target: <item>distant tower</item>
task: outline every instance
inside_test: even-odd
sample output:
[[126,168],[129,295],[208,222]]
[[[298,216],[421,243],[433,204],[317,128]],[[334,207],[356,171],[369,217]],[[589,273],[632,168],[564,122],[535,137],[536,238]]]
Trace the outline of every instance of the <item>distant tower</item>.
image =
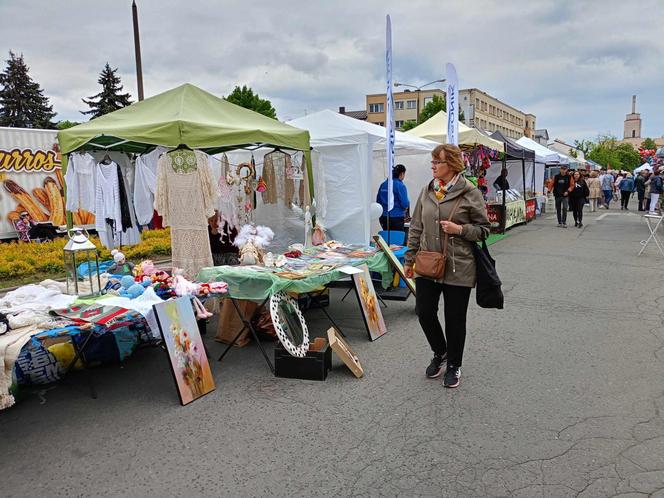
[[636,95],[632,95],[632,106],[631,113],[626,115],[626,118],[624,122],[624,139],[641,139],[641,128],[642,124],[640,114],[636,112]]

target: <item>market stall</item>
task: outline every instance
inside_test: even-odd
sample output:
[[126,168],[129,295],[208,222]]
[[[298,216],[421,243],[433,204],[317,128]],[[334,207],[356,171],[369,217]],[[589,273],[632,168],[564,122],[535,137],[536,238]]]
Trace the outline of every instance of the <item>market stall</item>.
[[[492,223],[492,230],[502,232],[513,225],[533,220],[538,210],[537,205],[535,182],[535,152],[523,147],[497,130],[491,135],[494,139],[504,142],[505,152],[501,159],[492,161],[492,168],[486,171],[486,183],[488,187],[488,202],[487,207]],[[504,192],[497,190],[494,184],[503,170],[507,171],[506,179],[509,183],[510,189]]]
[[[440,143],[447,143],[447,115],[445,111],[440,111],[425,122],[414,128],[404,133],[413,136],[428,139]],[[459,146],[468,145],[474,146],[481,145],[497,151],[504,151],[503,143],[490,137],[479,130],[471,128],[460,122],[458,124]]]
[[535,152],[535,180],[536,194],[539,196],[545,194],[545,189],[544,184],[545,178],[549,177],[548,171],[552,168],[556,168],[563,164],[569,165],[570,158],[565,155],[547,148],[527,137],[522,137],[515,142],[521,146]]
[[[378,227],[372,224],[370,205],[375,201],[378,188],[385,178],[385,150],[386,128],[351,118],[329,110],[325,110],[287,122],[291,125],[309,131],[312,146],[319,155],[319,165],[313,175],[323,175],[326,203],[325,214],[320,220],[331,238],[359,244],[368,244],[370,237]],[[395,164],[404,163],[407,169],[405,183],[412,199],[430,179],[430,154],[437,144],[432,141],[396,131],[395,136]]]

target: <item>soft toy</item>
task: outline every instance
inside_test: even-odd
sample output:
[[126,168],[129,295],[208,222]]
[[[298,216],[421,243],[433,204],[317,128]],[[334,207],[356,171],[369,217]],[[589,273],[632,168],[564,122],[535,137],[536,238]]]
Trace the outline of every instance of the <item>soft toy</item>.
[[274,237],[274,233],[269,227],[261,226],[255,226],[249,224],[242,226],[237,236],[234,241],[234,245],[240,249],[240,263],[243,265],[254,265],[263,263],[263,250],[270,244]]
[[121,287],[118,294],[122,297],[133,299],[143,294],[144,288],[141,284],[135,283],[134,278],[129,275],[124,275],[120,281]]
[[132,275],[134,270],[134,265],[131,263],[126,261],[125,255],[121,252],[115,249],[110,253],[113,257],[114,263],[111,267],[108,268],[107,273],[117,275]]
[[199,291],[200,284],[196,284],[186,279],[183,274],[183,270],[174,268],[173,287],[177,296],[193,295],[197,295]]
[[156,269],[152,260],[144,260],[138,265],[134,269],[134,274],[136,277],[151,276],[160,270]]

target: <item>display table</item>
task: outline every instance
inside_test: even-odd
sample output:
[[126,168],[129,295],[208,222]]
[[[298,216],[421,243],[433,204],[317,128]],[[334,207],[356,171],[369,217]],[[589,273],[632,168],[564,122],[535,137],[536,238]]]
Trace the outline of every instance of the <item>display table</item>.
[[[301,279],[292,279],[281,277],[271,272],[251,271],[253,270],[240,266],[222,266],[205,268],[198,274],[197,281],[204,282],[222,281],[228,283],[228,296],[236,299],[261,301],[270,297],[278,292],[303,294],[316,291],[334,281],[340,280],[348,276],[336,268],[323,273],[314,274]],[[379,251],[368,258],[351,260],[348,265],[359,266],[366,263],[370,271],[380,274],[383,287],[390,288],[393,277],[393,271],[387,258],[383,252]]]
[[506,202],[504,206],[504,212],[502,203],[492,202],[487,203],[487,212],[491,226],[491,231],[495,233],[499,233],[513,226],[526,222],[526,201],[520,199],[515,201]]

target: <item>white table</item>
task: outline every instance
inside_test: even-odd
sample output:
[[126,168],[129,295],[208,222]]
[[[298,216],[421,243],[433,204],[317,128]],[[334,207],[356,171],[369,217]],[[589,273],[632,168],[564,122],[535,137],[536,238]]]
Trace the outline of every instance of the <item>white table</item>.
[[639,241],[642,246],[638,254],[639,256],[643,253],[647,246],[651,241],[654,241],[663,257],[664,255],[664,249],[661,244],[657,236],[657,232],[664,218],[664,216],[647,214],[643,216],[645,220],[650,232],[650,236],[645,240]]

